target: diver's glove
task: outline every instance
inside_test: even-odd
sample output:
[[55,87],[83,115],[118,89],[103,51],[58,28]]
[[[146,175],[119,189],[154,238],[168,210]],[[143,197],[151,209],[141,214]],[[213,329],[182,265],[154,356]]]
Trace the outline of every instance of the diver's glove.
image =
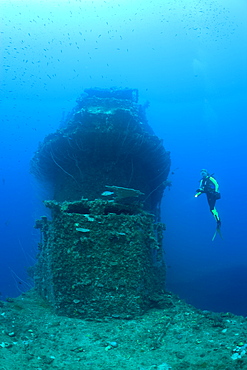
[[201,189],[197,189],[196,192],[195,197],[197,197],[201,195],[204,191]]

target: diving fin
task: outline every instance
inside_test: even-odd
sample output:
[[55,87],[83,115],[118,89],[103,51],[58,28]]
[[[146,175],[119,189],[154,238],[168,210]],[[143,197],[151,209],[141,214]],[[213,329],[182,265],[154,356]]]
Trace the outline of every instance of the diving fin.
[[215,232],[212,239],[213,242],[217,234],[220,234],[218,235],[222,238],[220,239],[223,239],[221,231],[221,227],[220,229],[221,225],[221,223],[220,220],[217,224],[217,226]]
[[215,238],[217,233],[217,228],[213,236],[212,240],[213,242]]

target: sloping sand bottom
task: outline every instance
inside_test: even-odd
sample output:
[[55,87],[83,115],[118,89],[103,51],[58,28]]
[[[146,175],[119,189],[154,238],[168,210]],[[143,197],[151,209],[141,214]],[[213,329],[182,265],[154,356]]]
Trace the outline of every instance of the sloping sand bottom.
[[247,354],[245,354],[245,345],[247,341],[247,322],[246,318],[227,313],[216,313],[198,310],[182,301],[172,294],[168,294],[170,305],[165,309],[155,309],[151,310],[141,317],[129,320],[110,318],[94,321],[64,317],[56,315],[46,302],[36,295],[35,291],[31,290],[15,299],[10,299],[6,302],[0,302],[0,370],[22,370],[26,369],[43,370],[49,369],[94,370],[165,370],[169,369],[178,370],[192,369],[223,370],[247,369]]

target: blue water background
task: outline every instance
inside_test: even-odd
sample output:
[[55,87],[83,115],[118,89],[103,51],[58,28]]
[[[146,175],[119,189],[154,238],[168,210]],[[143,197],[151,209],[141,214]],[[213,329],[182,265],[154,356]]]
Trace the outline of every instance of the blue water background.
[[[0,5],[1,32],[0,101],[1,106],[0,137],[0,198],[1,202],[0,225],[0,284],[1,298],[13,297],[28,289],[31,283],[28,279],[26,268],[35,262],[39,234],[33,227],[35,220],[48,212],[42,207],[42,200],[52,197],[48,189],[44,189],[29,173],[29,162],[45,135],[55,131],[63,118],[75,105],[75,101],[85,88],[96,87],[108,88],[113,86],[139,88],[140,103],[151,102],[147,112],[148,119],[156,134],[164,140],[164,146],[171,152],[172,166],[169,178],[173,186],[165,191],[162,208],[162,216],[167,228],[164,238],[167,267],[167,288],[198,308],[219,311],[229,311],[243,315],[247,315],[247,204],[246,195],[247,165],[246,125],[247,119],[247,4],[245,0],[204,1],[186,0],[160,1],[99,0],[91,1],[83,0],[1,1]],[[215,221],[209,211],[205,197],[193,198],[198,186],[201,168],[207,168],[219,181],[222,198],[216,205],[222,220],[223,241],[218,236],[212,243]]]

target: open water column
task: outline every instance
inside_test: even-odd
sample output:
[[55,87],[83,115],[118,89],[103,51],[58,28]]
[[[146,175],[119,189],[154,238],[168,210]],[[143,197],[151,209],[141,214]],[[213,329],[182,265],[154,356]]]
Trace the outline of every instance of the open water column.
[[35,267],[34,277],[36,290],[53,306],[58,314],[74,317],[103,317],[130,318],[143,313],[151,307],[161,307],[165,305],[165,266],[162,248],[162,237],[165,226],[160,221],[160,204],[164,190],[168,183],[167,178],[170,167],[170,154],[165,150],[162,142],[153,132],[147,121],[144,106],[138,104],[138,91],[134,89],[86,89],[78,101],[77,105],[64,124],[54,133],[48,135],[40,145],[31,162],[31,172],[46,186],[48,181],[54,192],[54,199],[45,201],[45,205],[51,210],[51,219],[44,217],[36,221],[35,227],[41,230],[38,261]]

